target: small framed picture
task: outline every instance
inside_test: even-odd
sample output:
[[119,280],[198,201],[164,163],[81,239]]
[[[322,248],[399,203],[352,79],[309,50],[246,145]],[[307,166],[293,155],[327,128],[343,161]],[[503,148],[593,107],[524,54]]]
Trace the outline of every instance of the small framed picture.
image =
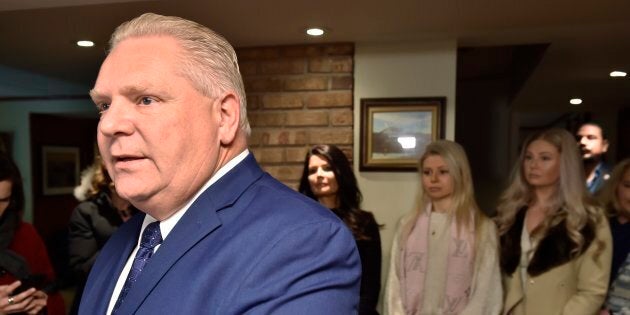
[[445,97],[417,97],[413,98],[379,98],[361,99],[361,116],[360,171],[417,171],[418,160],[427,144],[444,136]]
[[78,184],[80,179],[80,149],[76,147],[46,146],[42,146],[43,176],[43,195],[50,195],[72,194],[74,189]]

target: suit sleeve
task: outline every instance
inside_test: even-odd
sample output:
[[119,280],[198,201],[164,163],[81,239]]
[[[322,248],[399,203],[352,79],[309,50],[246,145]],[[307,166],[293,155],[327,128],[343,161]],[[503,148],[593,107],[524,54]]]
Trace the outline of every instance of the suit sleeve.
[[85,277],[89,272],[95,261],[99,251],[97,241],[95,238],[91,221],[85,212],[91,207],[95,208],[97,206],[92,203],[85,202],[76,207],[71,216],[69,224],[69,258],[70,266],[73,271]]
[[304,314],[356,314],[359,300],[359,289],[361,273],[360,261],[353,236],[341,222],[328,220],[298,226],[281,232],[273,244],[266,248],[258,249],[267,251],[258,262],[254,263],[233,301],[228,303],[229,314]]
[[571,315],[585,314],[585,315],[597,313],[604,301],[607,292],[612,258],[612,239],[608,221],[602,217],[597,227],[596,236],[584,254],[579,257],[580,261],[577,267],[577,290],[576,294],[572,296],[564,307],[562,314]]

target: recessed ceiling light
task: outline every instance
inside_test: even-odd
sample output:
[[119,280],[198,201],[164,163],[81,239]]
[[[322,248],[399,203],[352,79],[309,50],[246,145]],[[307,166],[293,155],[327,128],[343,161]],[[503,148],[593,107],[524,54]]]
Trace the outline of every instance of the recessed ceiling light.
[[582,99],[578,98],[572,98],[574,99],[570,99],[570,104],[575,105],[580,105],[582,103]]
[[310,35],[311,36],[321,36],[326,32],[321,28],[310,28],[306,30],[306,34]]
[[620,71],[613,71],[610,73],[610,77],[624,77],[628,74],[626,72]]
[[76,44],[81,47],[92,47],[94,46],[94,42],[87,40],[78,40]]

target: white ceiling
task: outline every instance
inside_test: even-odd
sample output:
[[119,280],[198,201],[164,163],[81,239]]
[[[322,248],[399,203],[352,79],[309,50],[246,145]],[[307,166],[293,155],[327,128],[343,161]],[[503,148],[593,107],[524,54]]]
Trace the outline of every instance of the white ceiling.
[[[417,41],[439,39],[456,39],[460,46],[478,46],[551,43],[543,59],[514,101],[515,105],[530,108],[544,108],[551,103],[567,104],[569,95],[579,95],[585,99],[585,106],[630,105],[630,79],[611,80],[607,74],[614,69],[630,70],[630,1],[624,0],[528,0],[393,0],[388,2],[376,0],[321,0],[317,1],[285,0],[252,1],[242,0],[126,1],[84,0],[1,0],[0,5],[0,65],[21,68],[75,81],[91,83],[103,58],[107,40],[113,29],[122,22],[147,11],[185,17],[199,22],[221,33],[237,47],[323,42],[370,42]],[[306,38],[302,31],[308,26],[323,26],[330,32],[321,39]],[[94,40],[97,46],[90,50],[75,47],[74,41],[85,38]]]

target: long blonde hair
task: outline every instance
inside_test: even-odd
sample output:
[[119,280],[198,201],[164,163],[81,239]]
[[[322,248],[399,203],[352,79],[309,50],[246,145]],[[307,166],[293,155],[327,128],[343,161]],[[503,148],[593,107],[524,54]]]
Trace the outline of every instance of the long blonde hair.
[[624,175],[630,168],[630,158],[626,158],[617,164],[613,170],[611,177],[607,181],[602,191],[600,196],[602,202],[606,209],[609,216],[613,217],[618,216],[621,210],[621,206],[618,199],[617,192],[618,187],[622,180]]
[[563,129],[553,128],[534,134],[527,139],[523,145],[518,160],[513,169],[509,186],[500,197],[497,220],[499,227],[499,234],[504,235],[514,223],[517,213],[532,202],[534,197],[532,188],[525,179],[523,171],[524,160],[528,146],[536,140],[543,140],[554,146],[560,154],[560,178],[556,185],[556,191],[548,205],[549,212],[540,227],[536,229],[535,234],[542,235],[551,227],[555,226],[566,220],[566,227],[569,237],[577,246],[571,250],[572,255],[579,253],[584,243],[584,238],[580,232],[583,227],[590,222],[597,223],[600,219],[600,212],[586,190],[583,166],[575,138],[567,131]]
[[[419,167],[420,173],[427,157],[436,155],[442,157],[446,163],[449,169],[449,173],[452,177],[453,181],[452,206],[448,211],[448,215],[455,220],[458,230],[470,227],[473,221],[477,227],[482,223],[483,218],[488,218],[480,211],[475,198],[472,177],[470,168],[467,156],[462,146],[455,142],[447,140],[440,140],[429,143],[419,161]],[[421,180],[420,190],[418,194],[418,203],[417,210],[419,215],[425,210],[427,205],[431,202],[430,198],[426,194]]]

